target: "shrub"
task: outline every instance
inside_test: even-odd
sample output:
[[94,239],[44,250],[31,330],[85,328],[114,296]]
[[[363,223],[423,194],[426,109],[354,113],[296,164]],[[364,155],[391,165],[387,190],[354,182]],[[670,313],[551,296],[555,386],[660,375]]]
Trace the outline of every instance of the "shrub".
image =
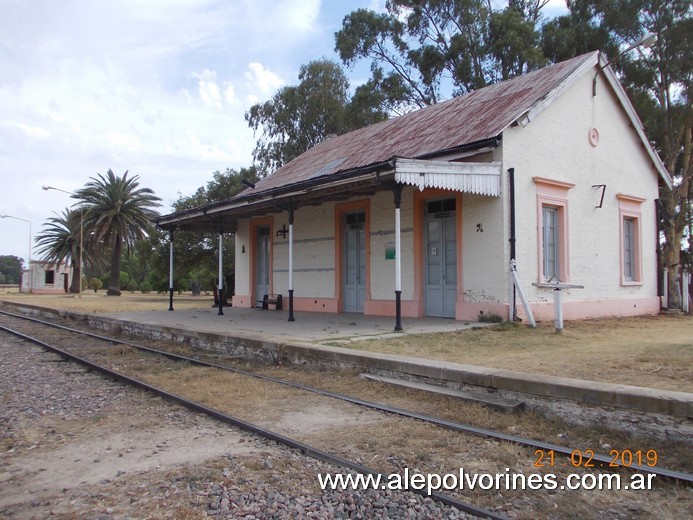
[[98,289],[104,286],[102,280],[96,277],[94,277],[89,280],[89,287],[93,289],[96,294],[98,290]]
[[500,323],[504,321],[504,320],[500,315],[493,313],[484,314],[482,310],[479,315],[479,322],[496,323]]
[[128,283],[126,289],[127,290],[134,293],[136,291],[140,288],[139,287],[136,281],[131,279]]
[[139,288],[142,293],[146,294],[150,292],[151,290],[151,285],[148,280],[144,280],[139,284]]
[[119,288],[124,289],[128,289],[130,281],[130,275],[126,272],[122,271],[120,272],[119,281]]

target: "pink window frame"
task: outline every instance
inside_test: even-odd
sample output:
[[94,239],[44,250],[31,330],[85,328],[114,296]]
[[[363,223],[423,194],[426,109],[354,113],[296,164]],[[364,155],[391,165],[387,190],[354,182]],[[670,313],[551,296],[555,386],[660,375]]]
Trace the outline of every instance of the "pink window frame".
[[[637,286],[642,285],[643,281],[642,272],[642,213],[641,208],[642,204],[646,199],[634,196],[618,193],[616,196],[619,203],[619,262],[620,284],[623,286]],[[626,280],[625,267],[624,221],[628,218],[633,219],[635,235],[633,239],[634,241],[634,280]]]
[[568,191],[575,186],[574,184],[541,177],[532,177],[536,186],[537,198],[537,281],[543,283],[548,281],[544,275],[543,218],[543,207],[557,208],[558,232],[558,260],[559,282],[570,282],[569,241],[569,233],[568,216],[569,212]]

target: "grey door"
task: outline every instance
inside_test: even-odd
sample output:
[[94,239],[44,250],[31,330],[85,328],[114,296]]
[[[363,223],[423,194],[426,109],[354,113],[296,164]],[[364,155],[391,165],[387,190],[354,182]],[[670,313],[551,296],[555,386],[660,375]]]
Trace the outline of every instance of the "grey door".
[[261,226],[256,229],[256,294],[256,300],[262,300],[263,296],[270,293],[269,276],[270,278],[269,237],[270,232],[268,226]]
[[448,317],[455,317],[455,310],[457,287],[457,251],[455,205],[455,199],[446,199],[426,202],[426,222],[425,285],[425,310],[427,316]]
[[365,235],[365,212],[345,214],[344,219],[344,233],[343,242],[344,246],[343,257],[343,278],[344,312],[363,312],[365,293],[366,270]]

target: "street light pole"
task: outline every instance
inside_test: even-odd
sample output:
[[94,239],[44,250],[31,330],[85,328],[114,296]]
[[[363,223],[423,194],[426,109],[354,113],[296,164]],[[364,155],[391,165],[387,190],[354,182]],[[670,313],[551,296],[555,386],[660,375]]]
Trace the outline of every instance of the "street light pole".
[[32,248],[32,232],[31,221],[21,218],[9,215],[0,215],[0,218],[9,218],[26,222],[29,224],[29,246],[28,269],[28,285],[29,293],[32,293],[33,289],[32,284],[31,256]]
[[634,49],[639,48],[645,49],[650,47],[655,44],[658,40],[657,34],[651,32],[647,32],[612,59],[608,59],[604,65],[600,65],[593,79],[592,95],[596,97],[596,83],[599,72],[603,71],[606,67],[611,65],[618,61],[622,56]]
[[[83,208],[84,207],[80,206],[80,244],[79,265],[79,269],[80,273],[79,278],[79,288],[78,297],[82,299],[82,277],[84,276],[83,267]],[[42,187],[43,191],[53,190],[62,192],[70,195],[75,197],[75,193],[64,190],[50,186],[44,185]]]

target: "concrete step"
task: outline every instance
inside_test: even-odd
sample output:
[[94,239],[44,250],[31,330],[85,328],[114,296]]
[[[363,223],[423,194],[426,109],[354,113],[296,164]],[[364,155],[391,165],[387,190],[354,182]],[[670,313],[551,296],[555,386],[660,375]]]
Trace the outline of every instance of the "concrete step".
[[449,388],[441,386],[380,376],[366,373],[363,373],[359,376],[364,379],[393,385],[405,388],[419,390],[460,399],[467,402],[477,403],[502,412],[509,413],[513,413],[518,412],[524,409],[524,402],[487,395],[481,395],[477,393]]

